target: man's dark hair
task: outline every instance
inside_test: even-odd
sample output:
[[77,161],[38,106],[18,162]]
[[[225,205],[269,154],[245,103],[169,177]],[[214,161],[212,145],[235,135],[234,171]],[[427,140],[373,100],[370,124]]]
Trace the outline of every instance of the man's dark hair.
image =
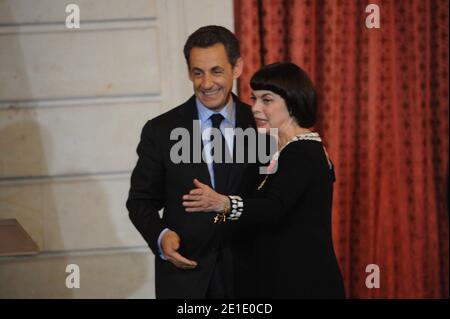
[[308,128],[314,125],[316,121],[317,106],[316,99],[316,92],[312,83],[305,71],[295,64],[288,62],[276,63],[264,66],[257,71],[252,77],[250,81],[250,85],[253,90],[266,90],[271,91],[281,96],[284,100],[290,115],[293,116],[301,127]]
[[189,61],[191,49],[195,47],[203,48],[207,48],[219,43],[223,44],[225,48],[230,64],[234,67],[238,58],[240,57],[240,52],[239,43],[237,39],[233,33],[227,29],[221,26],[209,25],[200,28],[190,35],[187,40],[184,47],[184,55],[189,67]]

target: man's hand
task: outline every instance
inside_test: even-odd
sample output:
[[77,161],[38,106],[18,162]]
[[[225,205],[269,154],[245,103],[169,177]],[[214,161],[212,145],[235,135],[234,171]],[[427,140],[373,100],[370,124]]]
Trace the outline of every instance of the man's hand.
[[226,201],[229,201],[228,197],[224,195],[218,193],[213,189],[207,185],[202,183],[195,178],[193,181],[196,188],[191,190],[189,194],[183,195],[182,199],[183,199],[182,205],[185,207],[185,212],[222,212],[224,209]]
[[161,248],[168,261],[178,268],[183,269],[192,269],[196,267],[197,263],[186,258],[181,255],[177,252],[180,246],[180,238],[176,232],[170,230],[165,233],[161,239]]

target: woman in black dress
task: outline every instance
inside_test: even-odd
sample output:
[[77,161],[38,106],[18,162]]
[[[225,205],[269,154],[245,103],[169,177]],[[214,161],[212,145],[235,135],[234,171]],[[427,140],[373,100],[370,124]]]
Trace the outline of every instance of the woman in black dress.
[[253,197],[243,198],[236,196],[219,194],[206,185],[194,180],[196,188],[182,198],[187,212],[219,212],[215,219],[232,223],[237,220],[246,221],[261,228],[256,240],[254,273],[258,278],[255,297],[270,298],[345,298],[342,278],[334,251],[332,240],[331,217],[334,174],[333,169],[318,134],[308,130],[315,124],[317,107],[315,90],[306,73],[296,65],[291,63],[275,63],[262,68],[253,75],[251,82],[253,104],[252,109],[258,129],[267,132],[271,128],[278,128],[278,151],[274,156],[269,169],[277,169],[262,177]]

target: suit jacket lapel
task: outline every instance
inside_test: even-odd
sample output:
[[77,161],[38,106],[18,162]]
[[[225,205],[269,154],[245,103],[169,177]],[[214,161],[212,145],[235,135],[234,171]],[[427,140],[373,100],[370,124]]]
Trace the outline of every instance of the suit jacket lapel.
[[207,184],[212,187],[211,180],[206,162],[204,162],[202,157],[200,153],[200,155],[201,163],[195,162],[193,164],[194,151],[193,147],[194,139],[200,139],[200,152],[203,150],[203,143],[201,137],[201,132],[200,128],[198,128],[198,132],[200,132],[200,135],[194,136],[194,130],[193,125],[195,120],[199,121],[198,114],[196,103],[196,99],[194,94],[184,105],[184,107],[180,108],[180,113],[179,115],[182,123],[181,126],[187,129],[191,138],[191,143],[190,147],[191,155],[191,160],[190,169],[195,170],[195,176],[203,183]]

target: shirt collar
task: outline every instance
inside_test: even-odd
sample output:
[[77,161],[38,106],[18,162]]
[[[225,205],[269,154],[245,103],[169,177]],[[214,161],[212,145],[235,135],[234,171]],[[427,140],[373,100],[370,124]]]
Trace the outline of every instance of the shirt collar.
[[204,106],[198,98],[196,98],[196,105],[198,113],[199,119],[201,122],[201,124],[205,124],[206,120],[207,122],[211,116],[216,113],[220,113],[224,118],[225,119],[223,120],[228,122],[234,126],[235,124],[235,104],[233,99],[231,96],[230,100],[224,108],[219,112],[215,112]]

